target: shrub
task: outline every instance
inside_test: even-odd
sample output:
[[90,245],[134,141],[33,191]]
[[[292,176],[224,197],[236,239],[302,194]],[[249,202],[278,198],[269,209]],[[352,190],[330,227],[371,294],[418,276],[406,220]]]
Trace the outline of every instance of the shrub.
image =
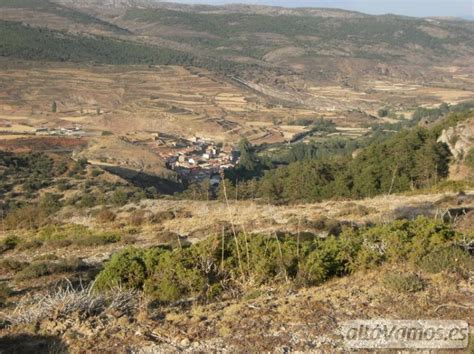
[[474,261],[473,257],[469,255],[469,253],[457,247],[447,247],[442,249],[434,251],[423,257],[419,263],[421,269],[429,273],[452,272],[458,272],[462,274],[468,274],[469,272],[474,270]]
[[8,272],[15,271],[13,272],[19,271],[23,269],[27,266],[27,263],[19,261],[12,259],[5,259],[1,261],[0,262],[0,272]]
[[111,198],[111,202],[115,205],[118,206],[122,206],[128,203],[128,194],[124,189],[120,188],[116,190],[115,190]]
[[420,217],[412,221],[395,221],[389,224],[356,230],[345,229],[340,236],[340,240],[343,250],[339,255],[345,263],[345,265],[349,271],[355,271],[359,269],[368,269],[381,264],[387,261],[398,262],[408,262],[414,264],[428,254],[443,247],[456,239],[457,235],[447,224],[423,217]]
[[37,206],[31,205],[27,205],[13,210],[8,213],[5,219],[5,225],[8,229],[31,228],[36,228],[40,226],[44,223],[47,218],[47,214],[45,210]]
[[104,233],[91,234],[84,237],[77,237],[71,239],[72,244],[80,246],[96,246],[119,242],[122,236],[114,232],[102,232]]
[[70,186],[69,185],[66,180],[62,179],[61,179],[57,181],[56,186],[59,191],[63,192],[69,189]]
[[138,190],[134,192],[131,198],[132,201],[136,203],[139,203],[141,200],[146,199],[147,199],[147,195],[145,191],[143,190]]
[[13,235],[10,235],[0,242],[0,254],[1,254],[9,250],[11,250],[15,248],[19,243],[19,241],[20,241],[18,237]]
[[91,230],[84,226],[80,225],[70,225],[65,227],[61,227],[49,226],[44,228],[39,231],[38,236],[39,240],[46,242],[49,246],[60,247],[66,247],[70,245],[87,246],[95,246],[118,242],[121,240],[121,234],[112,231],[102,232]]
[[0,283],[0,308],[4,306],[9,297],[11,293],[11,289],[4,283]]
[[470,148],[470,149],[466,155],[464,160],[466,165],[472,170],[474,171],[474,148]]
[[96,200],[94,196],[92,194],[86,193],[80,198],[79,202],[79,206],[82,208],[90,208],[96,205]]
[[114,213],[110,210],[104,207],[97,213],[96,218],[96,220],[101,223],[106,223],[115,221],[116,217],[115,213]]
[[158,195],[157,189],[153,186],[146,188],[145,191],[147,195],[147,197],[151,199],[155,199]]
[[[233,235],[215,236],[190,246],[181,245],[175,249],[155,248],[144,250],[129,248],[114,255],[96,279],[96,289],[109,289],[119,285],[143,290],[157,300],[164,302],[172,302],[182,298],[214,298],[231,285],[250,283],[256,285],[290,282],[298,286],[311,286],[320,284],[335,276],[340,276],[362,269],[373,268],[387,262],[395,264],[406,263],[416,265],[421,261],[430,272],[453,268],[467,270],[473,260],[461,250],[451,246],[458,235],[446,225],[422,217],[412,221],[396,221],[389,224],[357,229],[344,228],[338,237],[332,236],[324,238],[306,235],[299,238],[289,235]],[[424,286],[423,279],[415,275],[392,274],[385,281],[399,291],[412,292],[422,290]],[[445,254],[447,248],[451,254]]]
[[47,193],[46,194],[42,196],[39,202],[39,207],[48,215],[52,214],[59,210],[62,206],[62,204],[60,200],[62,196],[57,194]]
[[380,108],[382,109],[379,109],[377,113],[379,117],[386,117],[390,114],[389,113],[388,109],[384,108]]
[[49,253],[45,254],[38,256],[34,258],[34,261],[47,260],[58,260],[59,258],[58,256],[53,253]]
[[160,211],[162,212],[158,212],[152,215],[149,220],[153,223],[160,223],[164,221],[171,220],[175,218],[175,214],[173,212],[169,211]]
[[25,241],[19,244],[18,249],[18,250],[22,250],[35,249],[41,247],[43,244],[42,240],[34,239],[32,240]]
[[97,276],[95,283],[95,288],[101,290],[110,289],[117,286],[123,286],[129,288],[134,288],[138,289],[142,288],[146,278],[149,273],[153,262],[146,259],[147,252],[132,247],[128,247],[122,251],[113,255],[109,262],[105,266],[103,271]]
[[62,260],[58,262],[52,262],[42,261],[34,262],[29,265],[15,275],[15,279],[20,281],[25,280],[32,279],[44,276],[55,274],[68,272],[77,271],[84,267],[84,263],[80,259],[72,258],[73,259]]
[[93,169],[92,169],[91,173],[92,177],[97,177],[103,174],[104,172],[101,170],[95,168]]
[[426,285],[424,280],[419,275],[415,274],[408,274],[392,273],[386,275],[383,280],[383,285],[391,289],[396,292],[411,293],[420,291],[424,289]]
[[302,257],[299,265],[298,274],[298,280],[300,285],[311,286],[321,284],[329,278],[333,276],[341,274],[343,271],[343,265],[338,258],[339,250],[340,247],[337,240],[333,237],[330,237],[323,241],[319,241],[315,243],[315,248],[308,254]]
[[151,277],[145,281],[145,292],[152,296],[159,301],[164,302],[170,302],[178,300],[181,298],[198,295],[204,292],[207,281],[206,277],[192,260],[192,256],[190,255],[188,250],[181,250],[176,252],[166,252],[160,255],[158,262]]
[[145,212],[141,210],[137,210],[133,212],[132,213],[129,218],[129,223],[133,226],[138,226],[142,225],[145,221]]

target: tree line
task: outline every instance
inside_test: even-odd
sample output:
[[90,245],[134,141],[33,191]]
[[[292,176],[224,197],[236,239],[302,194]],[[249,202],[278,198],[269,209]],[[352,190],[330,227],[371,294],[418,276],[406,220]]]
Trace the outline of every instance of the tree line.
[[[433,131],[419,127],[414,129],[400,132],[382,142],[378,141],[363,149],[354,157],[348,154],[304,159],[275,168],[265,170],[255,162],[257,158],[245,156],[252,153],[251,149],[244,152],[246,162],[235,170],[226,183],[226,194],[229,199],[261,198],[272,203],[313,202],[331,198],[360,198],[430,187],[447,177],[451,155],[447,146],[437,142],[437,134]],[[222,186],[219,195],[223,197]]]

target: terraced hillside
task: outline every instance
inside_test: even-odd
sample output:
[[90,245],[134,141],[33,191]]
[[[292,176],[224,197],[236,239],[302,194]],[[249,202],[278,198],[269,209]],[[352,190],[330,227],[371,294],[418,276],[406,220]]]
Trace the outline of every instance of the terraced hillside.
[[[254,139],[266,138],[281,142],[286,131],[296,133],[295,128],[274,126],[272,120],[286,121],[297,118],[314,117],[317,113],[313,110],[298,108],[292,109],[270,104],[263,98],[249,90],[236,86],[201,69],[187,69],[177,66],[122,66],[118,67],[108,66],[44,65],[32,67],[26,64],[9,67],[0,74],[0,81],[6,89],[0,97],[0,116],[6,120],[13,120],[24,126],[25,132],[31,132],[31,127],[48,126],[52,128],[59,124],[82,124],[87,129],[99,131],[105,130],[120,134],[139,132],[160,132],[187,137],[198,135],[220,140],[237,141],[242,134]],[[57,113],[51,113],[51,103],[56,102]],[[98,108],[101,112],[100,116],[96,114]]]
[[[144,63],[190,65],[202,67],[242,80],[253,89],[281,101],[294,102],[312,109],[326,112],[359,109],[373,114],[383,105],[401,112],[417,105],[431,105],[443,102],[454,103],[473,97],[474,81],[472,66],[474,29],[471,22],[459,20],[419,19],[396,16],[373,16],[338,10],[314,9],[287,9],[257,6],[193,6],[145,1],[58,1],[66,6],[43,0],[37,1],[0,1],[3,10],[0,19],[20,22],[33,26],[64,30],[77,35],[83,33],[117,38],[126,42],[116,42],[101,38],[72,38],[60,33],[46,32],[47,39],[39,38],[35,30],[3,25],[6,38],[30,39],[30,48],[2,48],[3,55],[32,59],[90,61],[113,63]],[[83,48],[68,56],[61,53],[65,43],[71,47]],[[37,50],[36,41],[51,49],[51,53]],[[112,53],[108,56],[101,52],[101,48]],[[144,47],[133,42],[149,45]]]

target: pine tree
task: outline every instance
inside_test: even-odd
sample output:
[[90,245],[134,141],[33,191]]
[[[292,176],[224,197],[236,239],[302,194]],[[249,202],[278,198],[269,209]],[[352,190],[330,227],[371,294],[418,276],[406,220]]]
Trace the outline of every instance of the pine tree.
[[257,162],[253,148],[248,139],[244,138],[243,137],[239,143],[240,157],[239,164],[242,168],[248,171],[254,171],[257,165]]
[[57,105],[55,101],[53,101],[51,109],[52,112],[55,113],[57,112]]

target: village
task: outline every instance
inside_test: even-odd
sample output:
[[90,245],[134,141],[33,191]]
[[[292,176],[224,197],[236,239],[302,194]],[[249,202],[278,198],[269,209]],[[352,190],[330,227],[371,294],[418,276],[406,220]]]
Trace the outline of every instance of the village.
[[86,133],[82,128],[81,126],[75,125],[74,126],[51,128],[44,127],[36,128],[35,131],[35,135],[42,136],[72,136],[81,137],[86,135]]
[[209,178],[211,186],[217,186],[220,181],[220,175],[221,171],[234,168],[239,161],[239,151],[233,146],[220,143],[216,143],[210,139],[201,137],[192,137],[188,139],[181,138],[177,139],[169,135],[161,133],[154,133],[155,150],[166,162],[166,166],[177,173],[182,179],[191,182],[199,182]]

